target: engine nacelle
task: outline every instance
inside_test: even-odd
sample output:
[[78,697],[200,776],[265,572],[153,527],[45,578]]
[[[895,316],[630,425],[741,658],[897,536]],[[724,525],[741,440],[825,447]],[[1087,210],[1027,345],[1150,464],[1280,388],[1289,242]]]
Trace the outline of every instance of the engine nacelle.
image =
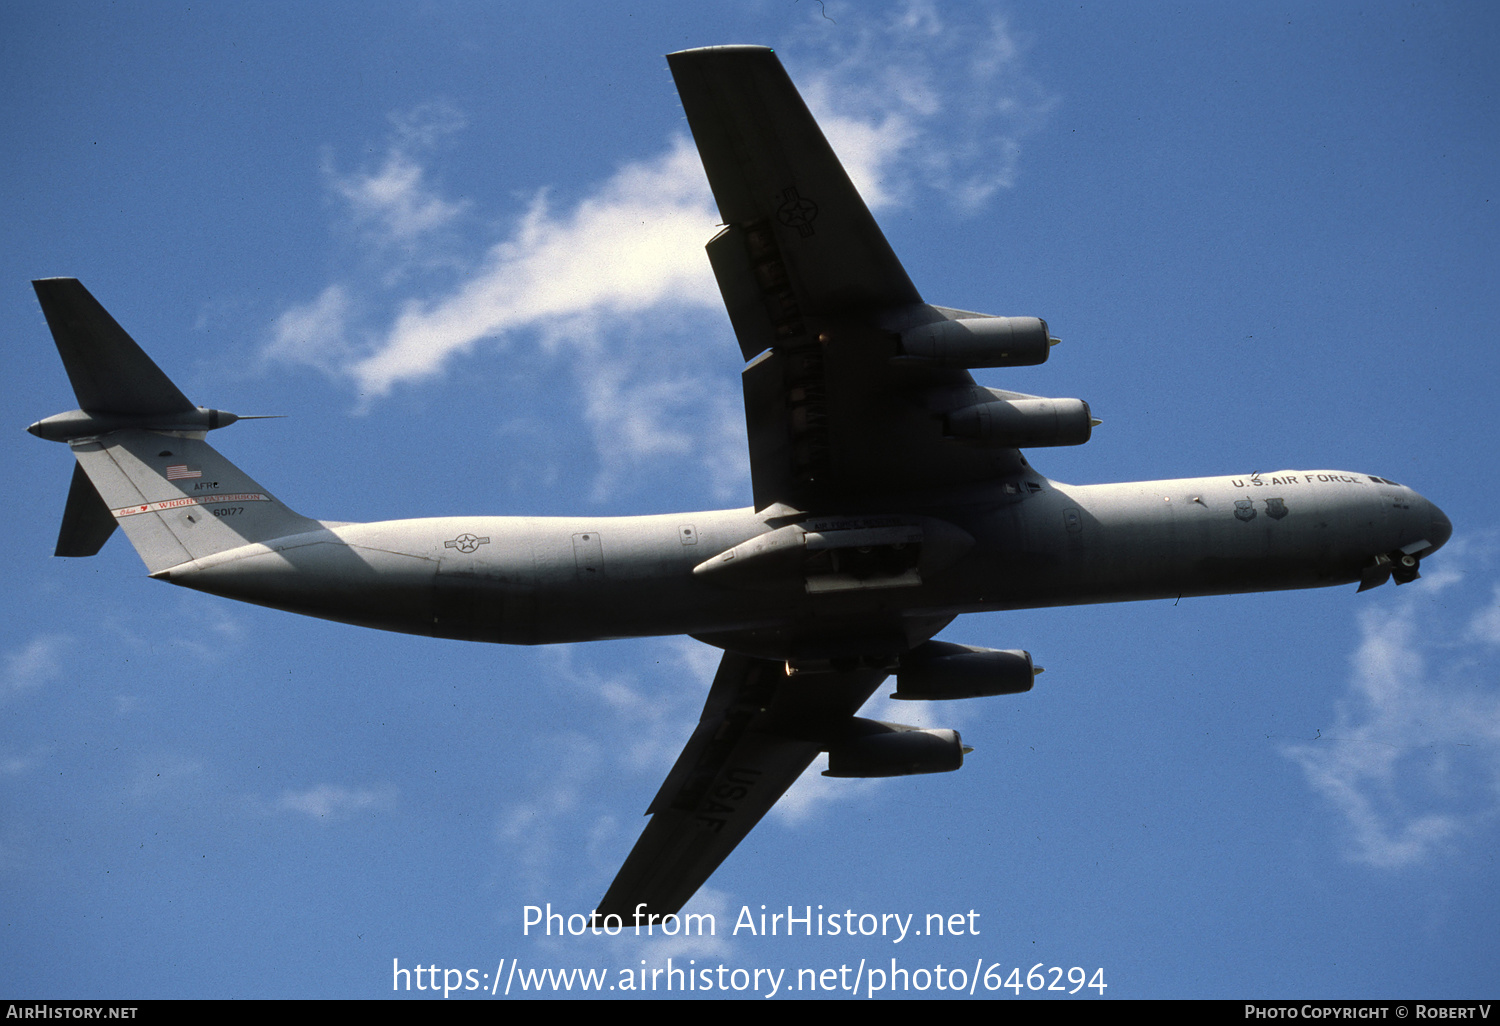
[[822,775],[833,777],[888,777],[953,771],[961,768],[965,751],[958,732],[950,729],[924,729],[855,718],[853,735],[828,748],[829,767]]
[[901,658],[897,675],[897,690],[889,697],[902,700],[949,700],[1023,693],[1032,690],[1035,676],[1042,671],[1034,666],[1031,654],[1021,650],[997,650],[929,640]]
[[1090,439],[1094,422],[1088,404],[1081,399],[998,399],[958,409],[946,415],[944,422],[945,434],[953,439],[979,445],[1010,448],[1046,447],[1084,444]]
[[909,329],[901,334],[901,358],[923,360],[943,365],[976,368],[1037,365],[1046,362],[1052,343],[1045,320],[1033,317],[982,317],[937,322]]

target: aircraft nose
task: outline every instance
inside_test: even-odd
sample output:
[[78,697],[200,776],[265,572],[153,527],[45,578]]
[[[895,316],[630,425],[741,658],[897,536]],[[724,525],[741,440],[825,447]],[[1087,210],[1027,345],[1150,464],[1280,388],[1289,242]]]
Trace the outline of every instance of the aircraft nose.
[[1448,517],[1434,504],[1424,498],[1422,502],[1428,517],[1428,523],[1427,540],[1432,544],[1428,552],[1433,552],[1442,547],[1449,539],[1452,533],[1452,524]]

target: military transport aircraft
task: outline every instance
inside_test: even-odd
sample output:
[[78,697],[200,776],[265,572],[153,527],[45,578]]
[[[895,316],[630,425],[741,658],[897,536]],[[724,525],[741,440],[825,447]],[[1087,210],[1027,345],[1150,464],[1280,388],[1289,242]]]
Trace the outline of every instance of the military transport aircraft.
[[457,639],[524,645],[685,633],[725,651],[697,728],[648,809],[651,820],[596,910],[606,926],[677,911],[822,751],[831,777],[889,776],[958,770],[967,750],[956,732],[873,721],[854,714],[891,673],[897,699],[945,700],[1027,692],[1037,671],[1029,655],[931,640],[961,612],[1329,586],[1409,581],[1452,532],[1444,513],[1406,486],[1373,475],[1320,469],[1090,486],[1060,485],[1034,470],[1020,449],[1086,443],[1096,422],[1083,400],[1038,397],[976,385],[969,370],[1042,364],[1056,341],[1041,318],[987,316],[924,303],[771,49],[731,46],[684,51],[667,57],[725,226],[706,246],[741,351],[754,506],[745,509],[619,518],[446,517],[361,524],[314,520],[293,512],[203,440],[239,417],[191,403],[76,279],[33,283],[81,408],[32,424],[33,435],[68,443],[77,460],[56,554],[92,556],[119,525],[156,579],[231,598],[367,627]]

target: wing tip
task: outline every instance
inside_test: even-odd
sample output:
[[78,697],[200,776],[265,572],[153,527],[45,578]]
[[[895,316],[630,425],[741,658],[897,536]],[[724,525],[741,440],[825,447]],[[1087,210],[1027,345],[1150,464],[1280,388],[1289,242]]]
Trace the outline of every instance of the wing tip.
[[81,289],[86,292],[78,278],[63,276],[53,276],[30,280],[38,297],[42,297],[61,289]]
[[724,44],[704,47],[691,48],[669,53],[665,56],[671,64],[680,64],[685,62],[737,56],[750,57],[758,56],[775,58],[774,48],[757,44]]

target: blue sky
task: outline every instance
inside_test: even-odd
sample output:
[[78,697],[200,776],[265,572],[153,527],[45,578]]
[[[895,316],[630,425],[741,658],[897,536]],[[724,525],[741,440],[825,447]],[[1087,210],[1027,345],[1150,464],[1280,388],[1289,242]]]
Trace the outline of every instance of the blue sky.
[[[0,17],[0,184],[5,208],[0,298],[15,435],[0,453],[12,493],[0,664],[0,992],[37,997],[389,996],[392,963],[460,969],[679,966],[800,970],[871,964],[1103,968],[1109,997],[1475,997],[1495,994],[1500,832],[1500,486],[1496,486],[1497,72],[1500,19],[1488,5],[843,4],[10,5]],[[746,505],[750,495],[735,346],[702,250],[717,220],[662,54],[737,41],[776,46],[928,302],[1043,318],[1065,342],[1044,367],[981,373],[983,384],[1087,400],[1104,423],[1087,446],[1031,454],[1049,477],[1081,483],[1327,466],[1395,477],[1444,507],[1456,534],[1414,585],[967,616],[944,639],[1031,650],[1047,671],[1032,694],[923,708],[924,722],[959,728],[976,750],[960,773],[880,782],[804,779],[689,906],[720,916],[712,941],[525,937],[522,908],[591,909],[645,823],[641,815],[697,718],[718,654],[679,637],[521,650],[389,635],[239,605],[153,583],[121,539],[90,560],[51,558],[71,460],[20,429],[75,404],[28,283],[33,277],[78,276],[195,401],[241,413],[290,415],[215,434],[214,444],[302,513],[341,521],[452,514],[629,514]],[[741,906],[865,913],[978,913],[979,936],[890,939],[728,935]]]

